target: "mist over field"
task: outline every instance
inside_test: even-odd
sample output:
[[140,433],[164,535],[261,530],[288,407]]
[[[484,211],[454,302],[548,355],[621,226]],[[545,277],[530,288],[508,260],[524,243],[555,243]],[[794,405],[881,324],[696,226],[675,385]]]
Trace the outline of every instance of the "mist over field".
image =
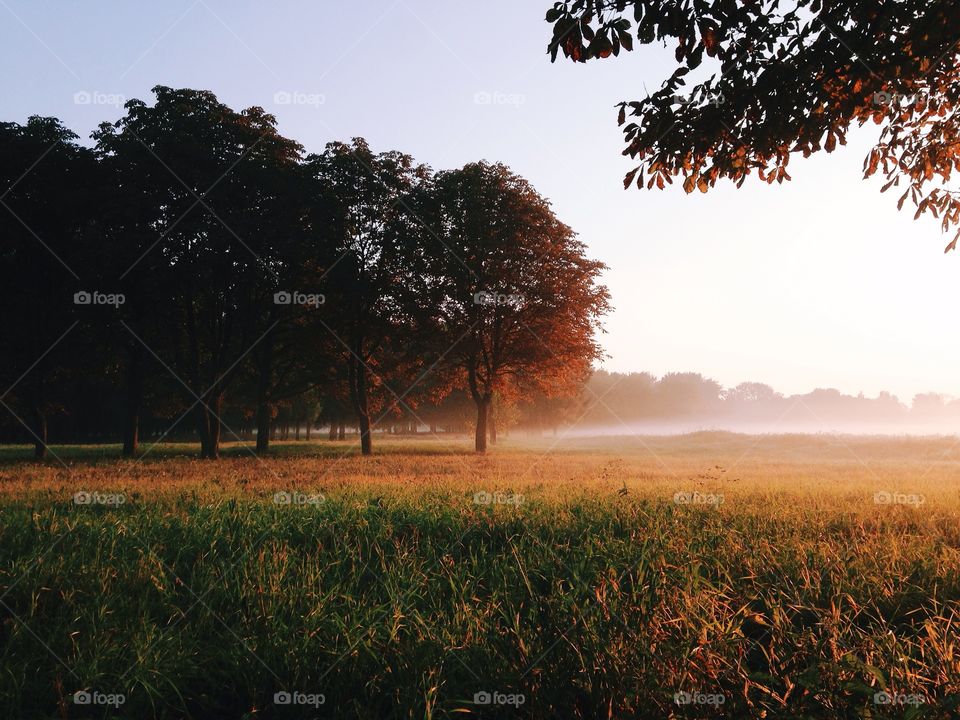
[[584,438],[601,437],[666,436],[719,431],[753,435],[809,434],[813,435],[862,436],[960,437],[957,424],[898,425],[863,422],[852,422],[832,424],[781,421],[774,424],[731,418],[718,418],[690,419],[682,421],[633,423],[626,425],[615,423],[607,425],[574,425],[559,431],[562,436]]
[[761,435],[790,433],[864,435],[956,435],[960,430],[960,401],[939,393],[918,394],[906,402],[887,392],[874,397],[847,394],[835,389],[817,389],[805,394],[785,395],[764,383],[745,382],[729,389],[698,373],[670,373],[658,378],[648,373],[611,373],[601,370],[591,376],[578,401],[553,406],[541,414],[530,411],[520,419],[533,435],[547,428],[563,432],[564,436],[669,435],[716,430]]

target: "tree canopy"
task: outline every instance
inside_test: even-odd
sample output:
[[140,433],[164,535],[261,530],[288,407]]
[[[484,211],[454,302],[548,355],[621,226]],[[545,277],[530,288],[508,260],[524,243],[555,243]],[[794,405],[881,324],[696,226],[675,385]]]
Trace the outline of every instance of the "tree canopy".
[[[916,218],[927,212],[940,219],[944,232],[960,223],[960,194],[947,186],[953,172],[960,169],[960,126],[957,115],[960,96],[960,6],[950,0],[910,0],[827,2],[820,0],[758,0],[754,2],[689,0],[569,0],[554,3],[545,16],[554,29],[547,49],[554,61],[560,55],[576,62],[608,58],[641,44],[661,43],[674,49],[675,68],[656,91],[644,98],[620,102],[618,119],[626,144],[623,153],[639,162],[626,176],[623,184],[661,188],[682,176],[684,190],[706,192],[723,178],[741,185],[752,172],[767,183],[789,181],[788,162],[795,153],[831,152],[845,142],[851,127],[872,123],[880,127],[879,139],[864,162],[864,176],[884,175],[883,191],[897,186],[900,207],[909,200],[916,209]],[[959,229],[945,249],[952,250],[960,237]]]
[[[172,436],[200,440],[202,456],[217,458],[222,437],[256,436],[257,451],[266,451],[277,421],[311,428],[321,416],[339,439],[346,423],[356,423],[363,454],[372,452],[373,431],[385,425],[445,425],[466,431],[464,399],[469,392],[479,407],[477,450],[486,448],[486,412],[496,391],[504,402],[516,382],[550,395],[582,383],[599,350],[594,339],[608,296],[598,280],[603,265],[586,258],[584,246],[528,183],[501,165],[476,164],[439,174],[400,151],[374,152],[362,138],[328,144],[323,153],[306,155],[301,145],[279,133],[275,119],[258,107],[234,111],[211,92],[158,86],[153,104],[132,99],[120,121],[101,125],[89,150],[56,119],[32,117],[26,125],[0,123],[0,231],[7,240],[0,250],[0,274],[11,294],[9,318],[0,340],[6,411],[0,434],[34,441],[37,458],[47,455],[49,427],[60,441],[122,437],[125,454],[136,454],[142,424],[156,441]],[[525,291],[527,298],[520,309],[474,303],[476,293]],[[467,356],[460,352],[465,317],[479,320]]]
[[594,282],[604,265],[587,259],[573,231],[557,219],[547,201],[526,181],[502,165],[479,162],[436,176],[431,233],[435,285],[443,346],[457,359],[477,408],[476,448],[486,448],[488,412],[495,393],[502,398],[539,392],[549,397],[571,392],[588,378],[592,362],[602,355],[593,330],[608,307],[607,291]]

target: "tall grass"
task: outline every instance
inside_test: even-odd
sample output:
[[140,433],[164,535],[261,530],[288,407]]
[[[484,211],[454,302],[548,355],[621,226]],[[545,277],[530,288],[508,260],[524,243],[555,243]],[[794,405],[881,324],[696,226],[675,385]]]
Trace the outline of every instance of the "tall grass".
[[[960,485],[942,440],[923,441],[893,454],[881,441],[847,439],[847,452],[821,437],[819,452],[797,451],[792,438],[767,438],[743,457],[753,439],[696,437],[621,445],[618,455],[583,448],[560,454],[513,447],[482,459],[430,447],[411,455],[391,451],[372,459],[312,457],[296,452],[261,461],[239,455],[213,464],[175,457],[138,463],[64,453],[69,468],[9,462],[0,468],[0,716],[13,718],[152,717],[172,718],[719,717],[817,718],[952,717],[960,701],[960,551]],[[79,491],[125,494],[121,505],[74,505],[73,494]],[[74,703],[75,691],[125,696],[118,708]],[[876,504],[879,491],[924,496],[920,505]],[[302,505],[274,503],[277,490],[322,496]],[[721,504],[676,504],[677,491],[724,499]],[[510,503],[475,504],[476,491],[501,492]],[[277,705],[275,695],[294,691],[313,705]],[[497,693],[494,704],[476,704],[484,692]]]

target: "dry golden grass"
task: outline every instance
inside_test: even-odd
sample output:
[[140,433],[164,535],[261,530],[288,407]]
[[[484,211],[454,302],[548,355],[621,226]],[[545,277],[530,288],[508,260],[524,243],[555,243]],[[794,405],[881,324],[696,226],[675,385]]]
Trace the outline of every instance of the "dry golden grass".
[[[484,457],[473,455],[465,438],[380,439],[375,457],[359,457],[350,443],[288,443],[264,459],[232,446],[218,462],[196,460],[187,446],[159,446],[139,460],[118,460],[115,448],[53,448],[66,465],[20,461],[26,447],[0,451],[0,717],[75,717],[69,695],[83,688],[124,695],[123,717],[300,717],[270,702],[278,690],[324,693],[325,703],[302,717],[452,718],[465,716],[550,718],[653,717],[878,718],[955,717],[960,702],[960,447],[954,438],[766,437],[702,432],[684,437],[509,440]],[[120,507],[76,506],[71,499],[78,491],[125,494]],[[525,699],[521,706],[475,706],[472,697],[487,690]],[[296,508],[272,502],[277,491],[322,495],[324,501]],[[477,491],[523,497],[519,504],[476,504]]]
[[897,438],[818,435],[756,436],[708,432],[675,437],[509,439],[484,457],[470,452],[467,438],[380,439],[375,457],[360,457],[351,442],[288,443],[276,447],[272,455],[257,458],[247,446],[226,444],[224,458],[213,463],[191,457],[194,447],[162,444],[137,461],[110,458],[111,449],[78,447],[54,448],[67,467],[53,460],[45,464],[11,462],[15,451],[7,449],[7,462],[0,465],[0,498],[13,501],[34,494],[68,497],[79,489],[123,492],[143,499],[186,492],[215,497],[270,494],[291,487],[311,492],[367,494],[371,492],[430,497],[483,490],[522,493],[527,499],[553,502],[598,495],[619,496],[671,501],[677,491],[723,494],[726,509],[804,513],[817,511],[871,514],[884,509],[874,502],[874,494],[884,492],[923,497],[923,512],[952,512],[960,509],[960,442],[955,438]]

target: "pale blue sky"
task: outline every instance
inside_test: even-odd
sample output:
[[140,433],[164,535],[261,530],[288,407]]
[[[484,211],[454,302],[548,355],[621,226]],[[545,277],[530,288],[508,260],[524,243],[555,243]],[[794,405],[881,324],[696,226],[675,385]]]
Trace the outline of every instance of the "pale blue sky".
[[606,277],[616,310],[606,323],[609,370],[698,371],[729,386],[743,380],[763,381],[789,393],[830,386],[849,392],[891,390],[907,401],[917,392],[933,390],[960,395],[954,364],[960,345],[953,318],[958,254],[942,255],[947,240],[934,221],[895,211],[895,198],[880,195],[878,183],[859,180],[872,129],[854,135],[849,146],[831,155],[791,161],[792,182],[775,188],[749,181],[741,191],[726,186],[705,196],[686,196],[677,185],[663,192],[622,190],[622,174],[633,165],[623,157],[614,104],[656,88],[666,72],[668,55],[660,48],[644,48],[615,60],[584,65],[550,64],[545,50],[550,28],[542,21],[548,0],[490,0],[484,3],[414,0],[354,3],[319,1],[170,0],[163,2],[0,0],[0,56],[6,69],[0,81],[0,119],[23,122],[29,114],[56,115],[85,139],[101,120],[114,120],[122,114],[111,95],[150,100],[150,88],[157,84],[208,89],[235,108],[259,104],[277,115],[281,131],[315,151],[331,140],[363,135],[376,150],[400,149],[440,170],[481,158],[504,162],[532,181],[610,270]]

